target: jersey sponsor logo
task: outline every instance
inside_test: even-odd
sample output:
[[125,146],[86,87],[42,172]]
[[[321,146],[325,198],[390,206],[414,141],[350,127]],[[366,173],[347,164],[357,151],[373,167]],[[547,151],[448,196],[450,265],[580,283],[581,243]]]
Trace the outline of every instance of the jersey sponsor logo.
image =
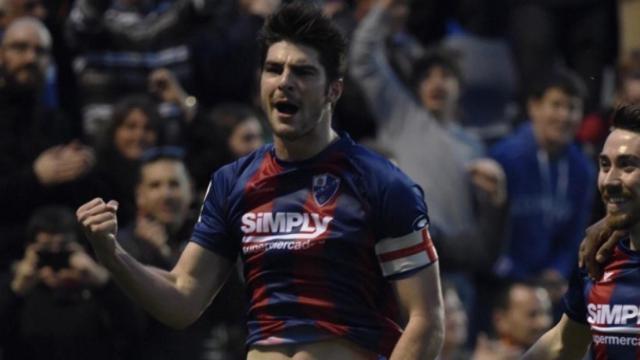
[[326,173],[312,177],[312,192],[315,202],[320,206],[324,205],[336,194],[339,187],[340,181],[339,177]]
[[629,346],[636,347],[640,346],[640,338],[628,336],[622,336],[600,335],[593,335],[593,341],[596,345],[600,345],[600,344],[604,345],[625,346]]
[[306,249],[312,246],[317,238],[327,232],[330,223],[334,218],[330,216],[322,216],[317,213],[279,212],[257,212],[259,213],[250,212],[244,214],[241,219],[241,229],[244,233],[243,241],[243,251],[246,253],[260,251],[265,251],[278,249],[297,250],[301,250]]
[[593,330],[609,333],[640,333],[640,328],[637,327],[615,326],[610,325],[640,325],[640,306],[627,304],[618,304],[614,305],[606,304],[599,304],[589,303],[587,307],[588,315],[587,320]]

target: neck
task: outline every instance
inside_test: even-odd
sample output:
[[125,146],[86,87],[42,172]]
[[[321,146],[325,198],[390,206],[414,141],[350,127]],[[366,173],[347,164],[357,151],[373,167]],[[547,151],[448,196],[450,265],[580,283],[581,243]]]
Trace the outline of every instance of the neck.
[[545,140],[543,136],[541,135],[539,130],[533,125],[533,131],[534,137],[539,148],[545,151],[549,156],[549,158],[554,158],[560,154],[564,148],[564,147],[558,145]]
[[448,124],[449,123],[454,119],[454,115],[455,113],[454,109],[453,109],[446,108],[441,111],[430,111],[433,116],[439,124],[444,125]]
[[331,118],[330,113],[326,114],[323,112],[321,121],[308,133],[298,138],[292,140],[274,135],[274,144],[276,155],[280,160],[289,161],[299,161],[308,159],[318,154],[339,137],[330,127]]

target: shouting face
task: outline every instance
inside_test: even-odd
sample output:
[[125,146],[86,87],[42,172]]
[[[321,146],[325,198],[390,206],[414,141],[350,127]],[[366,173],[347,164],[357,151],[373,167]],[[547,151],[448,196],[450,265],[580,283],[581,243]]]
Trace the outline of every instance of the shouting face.
[[280,41],[270,46],[267,52],[262,71],[260,85],[261,102],[275,136],[288,141],[295,141],[310,135],[319,130],[317,125],[323,120],[330,118],[332,107],[341,94],[342,84],[339,80],[329,82],[325,70],[320,61],[318,52],[310,47],[285,41]]

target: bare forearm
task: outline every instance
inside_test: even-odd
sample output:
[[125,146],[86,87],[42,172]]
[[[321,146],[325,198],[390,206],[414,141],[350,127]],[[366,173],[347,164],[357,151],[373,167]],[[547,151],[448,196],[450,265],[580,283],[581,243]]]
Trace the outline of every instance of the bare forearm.
[[524,355],[521,360],[533,360],[537,359],[541,360],[552,359],[556,359],[558,356],[551,351],[550,344],[546,341],[545,341],[544,336],[536,342]]
[[183,328],[195,320],[199,313],[195,304],[190,304],[190,297],[181,291],[179,278],[169,272],[161,269],[141,264],[118,246],[114,257],[100,259],[109,270],[115,282],[137,303],[158,320],[172,327]]
[[524,360],[534,360],[573,359],[578,360],[583,358],[591,341],[591,334],[589,328],[585,325],[571,320],[567,315],[563,315],[559,323],[543,335],[525,354],[522,358]]
[[443,323],[440,315],[436,315],[432,321],[425,318],[416,316],[410,317],[409,321],[402,336],[401,336],[392,353],[390,360],[435,359],[439,353],[442,346],[444,335]]

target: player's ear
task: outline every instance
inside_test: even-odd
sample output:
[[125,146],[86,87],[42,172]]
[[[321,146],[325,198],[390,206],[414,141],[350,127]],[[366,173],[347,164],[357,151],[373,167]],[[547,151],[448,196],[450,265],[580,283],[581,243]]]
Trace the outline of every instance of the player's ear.
[[335,104],[341,96],[343,91],[344,85],[343,79],[342,78],[338,78],[338,79],[331,81],[328,87],[327,94],[327,101],[333,104]]

